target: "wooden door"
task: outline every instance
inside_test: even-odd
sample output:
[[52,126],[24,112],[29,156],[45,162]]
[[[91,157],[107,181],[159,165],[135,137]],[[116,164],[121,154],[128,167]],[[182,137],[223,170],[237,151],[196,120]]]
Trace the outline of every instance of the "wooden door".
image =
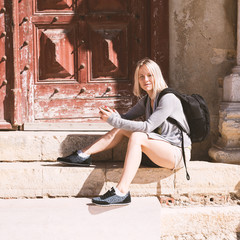
[[20,80],[22,84],[23,92],[24,121],[25,125],[33,123],[54,123],[99,122],[98,107],[106,105],[116,109],[120,112],[126,111],[133,103],[132,87],[133,83],[133,71],[138,60],[151,54],[151,32],[150,1],[144,0],[76,0],[24,0],[19,0],[19,40],[21,44],[20,49]]

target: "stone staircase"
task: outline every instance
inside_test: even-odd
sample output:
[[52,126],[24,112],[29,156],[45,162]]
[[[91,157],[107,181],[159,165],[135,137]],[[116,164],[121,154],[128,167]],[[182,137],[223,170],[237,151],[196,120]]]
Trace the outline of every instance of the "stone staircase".
[[[34,198],[57,197],[92,197],[103,193],[117,183],[121,174],[127,141],[125,141],[116,148],[94,156],[94,165],[86,168],[60,164],[55,161],[58,156],[65,155],[90,143],[105,132],[19,132],[0,132],[0,198]],[[191,178],[190,182],[186,180],[185,170],[173,171],[161,168],[140,167],[130,189],[132,197],[146,197],[153,196],[158,197],[162,207],[162,239],[206,239],[208,238],[186,238],[187,235],[199,234],[198,227],[204,228],[209,237],[213,232],[225,231],[222,236],[230,233],[235,237],[228,239],[237,239],[237,232],[240,232],[240,165],[235,165],[197,161],[191,161],[187,167]],[[178,236],[178,238],[172,238],[172,236]]]

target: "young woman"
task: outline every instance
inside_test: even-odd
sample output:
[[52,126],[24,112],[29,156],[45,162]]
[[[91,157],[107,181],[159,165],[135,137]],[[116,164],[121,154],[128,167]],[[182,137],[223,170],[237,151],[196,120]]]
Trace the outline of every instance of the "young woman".
[[[167,120],[168,117],[178,120],[187,131],[189,131],[189,127],[186,120],[180,100],[174,94],[170,93],[163,96],[158,103],[157,99],[159,94],[164,89],[168,87],[163,78],[160,68],[155,62],[147,58],[138,62],[135,72],[134,79],[134,94],[138,97],[142,96],[142,91],[147,92],[146,96],[142,97],[135,106],[130,109],[127,113],[121,116],[115,110],[108,108],[100,108],[100,118],[115,128],[91,145],[64,158],[58,158],[58,161],[72,164],[87,165],[91,164],[90,155],[115,147],[122,139],[125,136],[129,138],[128,146],[121,178],[117,186],[108,191],[103,195],[92,199],[92,202],[99,205],[129,204],[131,200],[129,189],[131,183],[140,165],[143,151],[156,165],[170,169],[177,169],[184,166],[181,145],[182,141],[181,137],[181,133],[178,127]],[[191,140],[187,134],[183,132],[186,161],[190,160],[191,150]],[[145,115],[145,121],[134,121],[135,118]]]

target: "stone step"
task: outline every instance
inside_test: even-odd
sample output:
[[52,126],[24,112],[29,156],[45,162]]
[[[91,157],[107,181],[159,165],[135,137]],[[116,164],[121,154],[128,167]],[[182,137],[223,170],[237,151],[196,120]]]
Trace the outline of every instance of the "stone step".
[[[115,185],[116,185],[120,178],[122,169],[122,162],[101,162],[97,161],[95,166],[89,167],[77,167],[50,162],[22,162],[0,163],[0,198],[20,198],[24,197],[28,198],[49,197],[89,197],[98,195],[103,193]],[[226,164],[195,161],[189,163],[188,170],[191,177],[190,181],[186,180],[185,169],[174,171],[162,168],[152,168],[140,167],[131,185],[130,189],[132,196],[161,196],[161,202],[169,205],[174,204],[176,205],[185,203],[189,204],[223,202],[230,201],[232,197],[240,197],[240,166]]]
[[[56,161],[57,157],[61,156],[65,156],[70,154],[74,151],[82,148],[88,145],[106,133],[106,131],[80,131],[76,132],[72,131],[64,132],[66,131],[5,131],[7,132],[2,131],[0,134],[0,161],[6,161],[10,162],[15,161]],[[112,150],[110,150],[94,155],[93,158],[96,162],[99,159],[103,160],[122,161],[125,155],[127,143],[127,139],[123,141],[116,147]]]
[[184,207],[162,208],[161,211],[161,240],[206,240],[204,239],[213,240],[240,240],[240,206],[213,206],[195,207],[191,206],[189,207]]

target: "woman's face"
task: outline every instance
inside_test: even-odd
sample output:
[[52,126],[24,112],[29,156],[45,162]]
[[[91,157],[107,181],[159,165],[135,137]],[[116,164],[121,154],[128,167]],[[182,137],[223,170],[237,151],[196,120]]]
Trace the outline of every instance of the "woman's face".
[[150,71],[148,69],[146,65],[142,65],[139,69],[138,73],[138,77],[139,83],[141,88],[149,94],[151,94],[153,91],[153,84],[154,78]]

